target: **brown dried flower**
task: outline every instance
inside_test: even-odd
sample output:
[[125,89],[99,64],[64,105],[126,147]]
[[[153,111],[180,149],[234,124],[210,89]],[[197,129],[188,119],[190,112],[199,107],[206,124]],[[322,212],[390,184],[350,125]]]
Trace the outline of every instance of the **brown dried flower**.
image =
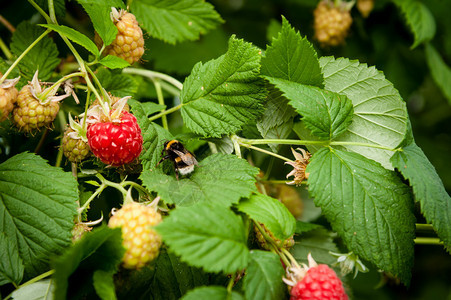
[[309,173],[305,173],[305,170],[309,161],[311,154],[303,149],[301,148],[297,148],[301,153],[297,152],[292,148],[292,152],[295,158],[295,161],[287,162],[284,163],[287,164],[291,165],[294,169],[285,177],[295,176],[294,177],[293,181],[286,183],[290,185],[296,184],[295,185],[299,186],[304,179],[308,179]]

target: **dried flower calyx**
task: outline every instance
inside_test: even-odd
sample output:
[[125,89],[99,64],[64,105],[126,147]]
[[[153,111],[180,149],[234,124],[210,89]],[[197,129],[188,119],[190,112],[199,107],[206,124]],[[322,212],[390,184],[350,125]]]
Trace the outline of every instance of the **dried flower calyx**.
[[295,158],[295,161],[287,162],[284,163],[293,166],[294,169],[286,176],[287,178],[293,176],[294,176],[294,179],[286,184],[292,185],[294,184],[298,186],[301,184],[304,179],[308,179],[309,173],[306,173],[305,171],[310,158],[311,158],[311,154],[303,149],[301,148],[299,148],[295,149],[301,152],[301,153],[298,152],[293,149],[291,149],[293,154]]

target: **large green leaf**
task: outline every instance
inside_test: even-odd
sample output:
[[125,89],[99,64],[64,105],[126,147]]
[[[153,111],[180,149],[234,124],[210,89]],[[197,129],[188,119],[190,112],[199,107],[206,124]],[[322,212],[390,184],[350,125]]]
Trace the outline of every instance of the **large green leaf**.
[[430,40],[434,37],[436,30],[436,25],[434,17],[430,10],[427,7],[427,6],[420,1],[416,0],[393,0],[401,9],[406,18],[407,23],[410,27],[414,35],[415,39],[413,44],[411,47],[412,49],[416,47],[422,43]]
[[[321,57],[320,62],[325,80],[325,89],[334,92],[345,95],[352,101],[354,108],[354,113],[351,124],[345,132],[334,141],[370,144],[391,148],[397,147],[403,141],[407,128],[407,113],[406,106],[398,92],[389,81],[385,79],[383,73],[374,68],[358,62],[343,58],[335,59],[331,57]],[[344,149],[355,152],[380,163],[387,169],[393,169],[389,159],[395,152],[376,148],[356,145],[343,145]]]
[[3,232],[0,232],[0,286],[9,283],[13,283],[18,286],[22,279],[24,271],[24,267],[17,248],[17,245],[11,241],[9,239]]
[[240,293],[234,292],[229,293],[225,287],[219,286],[206,286],[204,287],[200,287],[193,290],[186,294],[181,300],[197,300],[201,299],[216,300],[245,300]]
[[38,156],[28,153],[21,153],[0,164],[0,220],[0,230],[18,250],[25,267],[25,278],[36,275],[46,270],[49,258],[59,253],[71,243],[71,231],[74,225],[73,219],[76,214],[76,202],[78,198],[77,183],[71,173],[67,173],[58,168],[48,165],[45,160]]
[[156,227],[157,231],[161,234],[165,243],[169,246],[170,250],[180,256],[182,260],[186,262],[190,265],[203,268],[206,272],[218,272],[222,271],[229,274],[246,267],[249,259],[249,251],[246,246],[247,242],[246,231],[242,219],[227,208],[216,204],[209,204],[203,203],[188,207],[179,207],[172,211],[169,217],[165,218],[163,222]]
[[233,36],[229,39],[229,48],[226,54],[216,59],[203,64],[201,62],[195,65],[190,76],[185,80],[181,94],[182,104],[181,113],[187,127],[198,134],[215,137],[236,132],[245,124],[256,119],[262,112],[262,104],[266,96],[263,79],[259,76],[261,55],[259,49],[246,42]]
[[113,276],[116,272],[111,270],[107,271],[100,270],[96,270],[93,274],[93,284],[97,294],[101,299],[106,300],[115,300],[117,299],[115,291],[115,287],[114,283]]
[[147,189],[157,192],[160,197],[167,203],[174,203],[181,206],[188,206],[200,202],[208,202],[228,206],[238,202],[243,197],[249,197],[252,193],[256,191],[255,182],[255,177],[258,173],[258,169],[249,165],[248,162],[233,155],[218,154],[214,154],[202,160],[189,177],[176,180],[175,175],[167,175],[162,172],[160,167],[152,171],[145,170],[140,177]]
[[447,99],[451,105],[451,84],[449,84],[451,81],[451,68],[445,63],[440,55],[434,47],[430,43],[426,43],[425,52],[426,50],[426,60],[428,64],[430,72],[436,83],[442,91],[444,95]]
[[308,86],[278,78],[266,77],[273,85],[283,92],[285,96],[298,113],[302,115],[302,119],[306,127],[311,130],[312,134],[324,140],[332,140],[336,138],[348,129],[352,121],[353,111],[353,107],[351,102],[346,96],[342,95],[315,87]]
[[395,173],[384,168],[379,164],[356,153],[327,148],[323,148],[314,154],[306,170],[310,175],[308,180],[309,191],[314,198],[315,204],[321,207],[323,213],[331,224],[333,228],[343,239],[350,251],[371,262],[381,269],[391,273],[400,278],[403,283],[408,284],[410,280],[410,270],[413,264],[414,216],[412,212],[413,207],[409,190],[401,181]]
[[331,255],[330,252],[337,252],[339,251],[337,246],[333,240],[335,233],[330,232],[323,228],[318,228],[309,232],[305,232],[300,235],[295,235],[295,244],[290,251],[298,262],[308,263],[307,257],[310,252],[317,263],[328,264],[332,264],[337,262],[336,258]]
[[237,205],[238,209],[248,215],[252,219],[265,225],[277,239],[284,240],[289,238],[294,234],[296,226],[296,220],[284,204],[277,200],[268,196],[260,194],[253,194],[250,198],[244,199]]
[[448,251],[451,252],[451,199],[444,187],[443,184],[434,167],[429,161],[421,149],[414,143],[402,148],[402,150],[395,153],[391,160],[393,164],[403,175],[410,182],[415,196],[415,200],[420,202],[421,210],[427,221],[431,223]]
[[133,96],[137,93],[138,89],[138,83],[136,79],[132,76],[128,74],[124,74],[111,71],[105,68],[99,68],[96,75],[105,90],[106,90],[113,95],[118,97]]
[[118,32],[116,27],[110,17],[111,9],[112,7],[125,9],[124,1],[118,0],[105,0],[101,1],[95,0],[77,0],[78,3],[81,4],[89,16],[93,24],[95,30],[99,35],[105,44],[105,45],[109,45],[115,39]]
[[214,28],[223,22],[219,14],[215,11],[213,6],[209,3],[199,0],[135,0],[131,2],[130,10],[134,13],[141,25],[151,36],[172,44],[187,40],[195,40],[199,38],[200,34],[204,34],[208,31]]
[[261,74],[269,77],[278,78],[307,85],[322,87],[323,83],[323,78],[316,52],[311,43],[306,38],[302,38],[300,34],[292,27],[287,20],[283,17],[281,31],[268,47],[261,61]]
[[[85,278],[88,274],[93,277],[93,283],[100,296],[109,295],[114,295],[114,290],[111,290],[111,280],[113,275],[117,270],[119,264],[125,251],[122,245],[121,228],[111,229],[105,225],[84,235],[82,239],[69,248],[60,256],[53,260],[53,264],[55,271],[54,278],[56,287],[55,292],[55,299],[67,299],[67,294],[70,287],[74,290],[81,289],[79,285],[84,283],[74,280],[72,281],[68,279],[78,272],[82,273]],[[104,271],[103,273],[95,273],[99,270]]]
[[72,28],[63,25],[49,24],[41,24],[40,26],[47,28],[49,28],[57,32],[71,40],[76,43],[82,46],[93,54],[97,57],[99,55],[99,51],[97,47],[93,41],[86,36]]
[[[44,81],[49,79],[60,62],[58,50],[56,44],[47,35],[29,51],[19,63],[19,68],[22,76],[29,80],[31,80],[36,71],[39,70],[39,79]],[[10,46],[13,53],[18,56],[22,54],[45,30],[28,22],[22,22],[17,26],[16,30],[12,36],[12,41]]]
[[283,299],[285,295],[286,286],[282,279],[285,274],[285,272],[278,255],[274,253],[265,251],[253,250],[250,255],[250,260],[249,265],[246,270],[246,274],[243,281],[245,295],[247,300],[262,300]]

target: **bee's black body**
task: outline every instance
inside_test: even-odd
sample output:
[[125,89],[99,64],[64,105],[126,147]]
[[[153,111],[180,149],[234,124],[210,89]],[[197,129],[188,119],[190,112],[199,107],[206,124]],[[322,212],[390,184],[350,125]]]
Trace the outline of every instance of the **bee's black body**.
[[184,147],[179,141],[175,140],[165,141],[164,148],[162,151],[162,155],[164,155],[157,165],[163,161],[169,159],[173,162],[176,174],[177,180],[179,175],[185,175],[189,174],[194,171],[194,166],[199,164],[193,154]]

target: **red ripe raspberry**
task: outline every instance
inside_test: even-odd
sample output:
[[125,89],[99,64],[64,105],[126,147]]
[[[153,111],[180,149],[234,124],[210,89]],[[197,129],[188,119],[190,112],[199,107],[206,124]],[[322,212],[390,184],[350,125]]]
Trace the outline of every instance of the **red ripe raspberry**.
[[294,286],[291,291],[291,300],[347,300],[348,298],[345,292],[341,281],[330,267],[324,264],[321,264],[316,267],[310,268],[305,275],[305,277]]
[[89,145],[93,154],[100,159],[103,163],[114,166],[120,166],[131,162],[139,156],[142,150],[143,139],[141,134],[141,130],[138,124],[135,116],[123,110],[117,120],[109,121],[101,121],[93,124],[88,127],[87,136]]
[[290,267],[287,271],[287,277],[283,279],[291,289],[290,293],[291,297],[290,300],[349,300],[341,281],[330,267],[324,264],[317,265],[310,253],[308,256],[309,266],[303,264],[302,267],[298,265]]

